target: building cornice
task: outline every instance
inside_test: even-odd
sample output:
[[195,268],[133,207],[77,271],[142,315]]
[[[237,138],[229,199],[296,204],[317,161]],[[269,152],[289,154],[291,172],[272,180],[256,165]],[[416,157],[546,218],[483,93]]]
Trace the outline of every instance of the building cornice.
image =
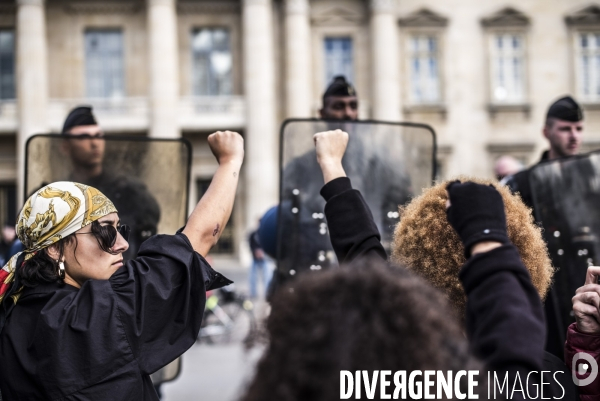
[[445,17],[428,9],[423,8],[403,18],[399,19],[399,24],[404,27],[446,27],[448,23],[448,19]]
[[487,28],[506,27],[526,27],[530,25],[530,19],[526,15],[519,11],[511,7],[507,7],[499,11],[488,17],[481,19],[481,25]]
[[132,14],[144,9],[144,3],[140,1],[129,2],[123,1],[118,2],[114,1],[92,2],[75,1],[71,2],[65,3],[64,8],[66,12],[73,14]]
[[572,14],[565,17],[565,21],[568,26],[579,27],[600,26],[600,6],[592,5]]
[[360,25],[364,24],[368,18],[365,14],[351,8],[340,5],[336,5],[324,10],[323,9],[315,10],[315,6],[311,8],[311,20],[314,26],[337,26]]
[[222,1],[204,2],[181,1],[177,2],[177,9],[179,14],[218,14],[239,13],[241,9],[241,5],[239,1]]

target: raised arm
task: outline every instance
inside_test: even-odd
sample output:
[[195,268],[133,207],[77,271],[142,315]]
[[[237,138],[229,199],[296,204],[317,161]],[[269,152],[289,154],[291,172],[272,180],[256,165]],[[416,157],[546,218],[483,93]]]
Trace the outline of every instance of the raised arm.
[[208,136],[208,144],[219,164],[218,168],[207,191],[197,204],[190,216],[183,232],[189,239],[195,251],[202,255],[206,256],[211,248],[216,244],[232,212],[240,171],[244,156],[243,138],[237,132],[219,131]]
[[[457,181],[448,185],[449,200],[447,213],[449,222],[456,231],[465,246],[465,255],[468,259],[462,268],[459,277],[467,295],[466,314],[465,318],[467,333],[474,354],[483,360],[487,368],[503,379],[507,374],[509,383],[514,383],[517,376],[523,378],[533,371],[539,372],[543,370],[545,327],[541,300],[521,259],[517,249],[509,240],[506,227],[506,219],[502,197],[494,187],[471,182],[461,183]],[[531,391],[534,382],[539,385],[538,378],[533,377],[528,381]]]
[[348,141],[348,134],[340,130],[315,133],[314,138],[318,162],[322,171],[325,184],[320,193],[326,199],[325,213],[333,248],[340,263],[347,263],[359,258],[372,257],[387,259],[386,253],[380,242],[380,235],[369,208],[359,191],[353,189],[342,166],[342,161]]

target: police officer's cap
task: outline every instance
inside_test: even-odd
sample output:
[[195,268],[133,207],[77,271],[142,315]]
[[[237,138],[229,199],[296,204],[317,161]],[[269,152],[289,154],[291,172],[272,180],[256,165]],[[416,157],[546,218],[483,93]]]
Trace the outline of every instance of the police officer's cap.
[[562,120],[573,122],[577,122],[583,120],[583,112],[579,104],[570,96],[566,96],[555,101],[549,108],[547,114],[546,118],[556,118]]
[[357,96],[356,91],[352,84],[348,82],[345,77],[340,75],[335,77],[323,95],[323,100],[328,97],[333,96],[339,96],[343,97],[352,96]]
[[80,106],[75,108],[70,112],[65,121],[63,126],[62,133],[65,134],[69,132],[73,128],[78,126],[91,125],[98,125],[92,112],[92,106]]

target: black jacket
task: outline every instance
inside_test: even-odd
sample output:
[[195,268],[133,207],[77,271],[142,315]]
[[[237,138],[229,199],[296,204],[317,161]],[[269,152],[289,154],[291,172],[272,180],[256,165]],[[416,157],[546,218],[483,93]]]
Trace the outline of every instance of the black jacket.
[[[517,373],[524,384],[530,370],[538,372],[552,368],[561,382],[559,387],[550,375],[544,377],[544,383],[551,383],[551,388],[545,387],[545,398],[550,393],[560,399],[562,392],[561,387],[565,388],[564,400],[574,400],[578,398],[570,375],[560,362],[544,353],[545,325],[541,301],[515,246],[511,244],[471,257],[463,266],[459,277],[464,287],[467,298],[465,322],[472,352],[484,362],[488,370],[495,372],[500,378],[508,373],[509,383],[514,383]],[[386,254],[379,240],[379,233],[367,205],[359,192],[353,189],[349,179],[344,177],[333,180],[323,187],[321,193],[327,202],[325,212],[334,249],[340,262],[349,262],[358,258],[371,257],[386,259]],[[521,394],[515,393],[515,400]]]
[[0,337],[0,387],[3,400],[109,400],[113,401],[158,400],[149,375],[172,361],[194,344],[203,318],[206,290],[231,283],[211,268],[202,256],[195,252],[185,235],[178,234],[173,236],[161,235],[151,238],[141,246],[138,257],[119,269],[107,280],[87,280],[80,289],[65,284],[51,283],[25,289],[9,315]]

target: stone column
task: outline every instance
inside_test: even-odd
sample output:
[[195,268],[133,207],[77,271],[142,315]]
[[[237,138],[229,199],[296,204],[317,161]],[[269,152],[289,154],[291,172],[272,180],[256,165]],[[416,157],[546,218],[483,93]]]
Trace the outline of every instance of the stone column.
[[47,132],[48,76],[47,46],[46,37],[45,7],[44,0],[17,0],[16,31],[16,67],[17,71],[16,86],[18,113],[17,156],[17,202],[19,206],[23,204],[24,178],[24,156],[26,140],[33,134]]
[[245,225],[247,229],[256,226],[257,219],[271,206],[278,202],[279,171],[278,158],[278,128],[276,122],[275,87],[275,66],[272,9],[272,0],[243,0],[243,34],[244,82],[246,107],[245,154],[245,184],[246,202]]
[[371,16],[370,22],[372,46],[372,71],[373,75],[372,108],[372,117],[378,120],[397,121],[401,118],[400,73],[396,9],[396,0],[370,0]]
[[178,74],[178,50],[177,41],[175,0],[147,0],[149,56],[149,76],[150,82],[149,101],[150,125],[149,136],[156,137],[176,138],[180,136],[180,131],[178,121],[179,92],[178,87],[179,83]]
[[286,72],[286,115],[290,118],[309,118],[312,114],[312,100],[311,91],[312,83],[311,48],[309,4],[308,0],[285,0],[285,6]]

